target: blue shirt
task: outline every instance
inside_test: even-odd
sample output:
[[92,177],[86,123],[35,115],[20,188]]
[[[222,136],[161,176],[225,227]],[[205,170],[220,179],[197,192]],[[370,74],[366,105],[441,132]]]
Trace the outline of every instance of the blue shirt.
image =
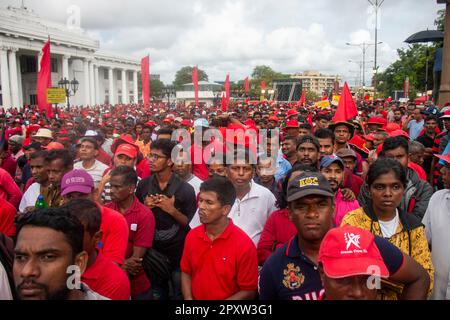
[[413,120],[408,123],[409,135],[411,140],[413,140],[417,139],[421,131],[423,130],[424,126],[424,120],[422,120],[419,122],[415,121],[417,120]]
[[283,154],[281,152],[278,154],[277,161],[277,171],[275,175],[275,180],[278,181],[288,173],[292,168],[292,166],[288,160],[284,158]]

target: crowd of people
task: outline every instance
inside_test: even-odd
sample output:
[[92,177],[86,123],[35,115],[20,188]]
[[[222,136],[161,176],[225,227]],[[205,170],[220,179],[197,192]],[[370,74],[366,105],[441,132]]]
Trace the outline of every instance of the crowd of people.
[[232,105],[226,113],[219,107],[172,105],[161,103],[84,107],[55,110],[54,118],[48,119],[33,106],[0,111],[0,299],[153,300],[233,300],[450,299],[450,252],[448,248],[450,218],[450,108],[440,109],[428,102],[424,105],[378,100],[357,102],[359,116],[345,121],[332,121],[336,107],[318,108],[311,104],[293,104],[268,102]]

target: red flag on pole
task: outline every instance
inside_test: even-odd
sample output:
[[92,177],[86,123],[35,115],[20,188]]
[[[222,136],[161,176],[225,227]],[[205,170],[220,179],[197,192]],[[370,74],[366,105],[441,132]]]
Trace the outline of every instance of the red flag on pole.
[[226,78],[225,85],[226,101],[226,106],[228,107],[230,99],[230,84],[229,73]]
[[144,106],[148,106],[149,105],[150,95],[150,81],[149,77],[150,69],[150,58],[151,57],[147,56],[144,58],[142,58],[141,63],[141,70],[142,90],[143,100]]
[[263,79],[261,82],[261,90],[265,90],[265,83]]
[[302,92],[299,102],[299,106],[304,106],[306,103],[306,96],[305,91],[302,91]]
[[249,93],[250,90],[249,85],[249,79],[247,76],[244,80],[244,88],[246,93]]
[[192,74],[192,81],[194,86],[195,104],[197,106],[199,106],[199,102],[198,91],[199,87],[198,86],[198,68],[196,65],[193,69]]
[[223,112],[226,112],[227,110],[227,105],[226,98],[224,94],[222,94],[221,103],[221,108]]
[[336,113],[332,120],[335,122],[344,122],[357,116],[358,114],[357,108],[355,102],[348,86],[346,82],[345,82],[343,87],[342,92]]
[[51,74],[51,61],[50,42],[50,38],[44,46],[42,50],[42,58],[40,64],[40,70],[38,74],[37,81],[37,89],[36,91],[39,111],[41,114],[45,108],[46,111],[46,117],[49,118],[53,117],[52,106],[47,103],[47,89],[52,87]]

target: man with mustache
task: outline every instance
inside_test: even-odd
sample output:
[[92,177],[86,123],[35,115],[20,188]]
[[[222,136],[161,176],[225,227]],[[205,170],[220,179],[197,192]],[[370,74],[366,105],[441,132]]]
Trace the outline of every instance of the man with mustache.
[[14,280],[18,297],[22,300],[107,300],[106,298],[93,291],[86,285],[80,282],[81,275],[86,269],[88,255],[83,249],[83,240],[84,228],[80,221],[67,210],[59,208],[43,209],[22,215],[17,224],[17,240],[14,252],[15,256],[13,267]]
[[314,137],[310,135],[307,135],[300,138],[297,145],[297,150],[298,162],[303,164],[312,166],[313,167],[317,167],[320,154],[320,144],[318,140]]

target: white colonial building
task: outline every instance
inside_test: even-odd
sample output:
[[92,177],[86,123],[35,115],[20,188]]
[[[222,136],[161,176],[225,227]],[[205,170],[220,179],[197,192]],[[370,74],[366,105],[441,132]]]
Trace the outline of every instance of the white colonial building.
[[79,91],[70,99],[71,105],[92,105],[106,103],[131,103],[139,101],[138,82],[140,78],[140,60],[100,51],[100,43],[79,29],[72,29],[65,25],[44,20],[29,9],[10,7],[0,9],[0,104],[6,108],[32,104],[36,104],[36,92],[37,74],[39,70],[41,50],[50,36],[51,43],[52,86],[58,88],[58,82],[63,78],[70,80],[76,78],[79,82]]
[[[222,94],[224,94],[223,85],[214,82],[198,81],[198,93],[199,103],[203,103],[207,106],[212,106],[215,102],[220,101]],[[183,102],[186,104],[195,104],[195,99],[194,84],[190,83],[182,86],[181,90],[176,92],[176,98],[177,102]]]

